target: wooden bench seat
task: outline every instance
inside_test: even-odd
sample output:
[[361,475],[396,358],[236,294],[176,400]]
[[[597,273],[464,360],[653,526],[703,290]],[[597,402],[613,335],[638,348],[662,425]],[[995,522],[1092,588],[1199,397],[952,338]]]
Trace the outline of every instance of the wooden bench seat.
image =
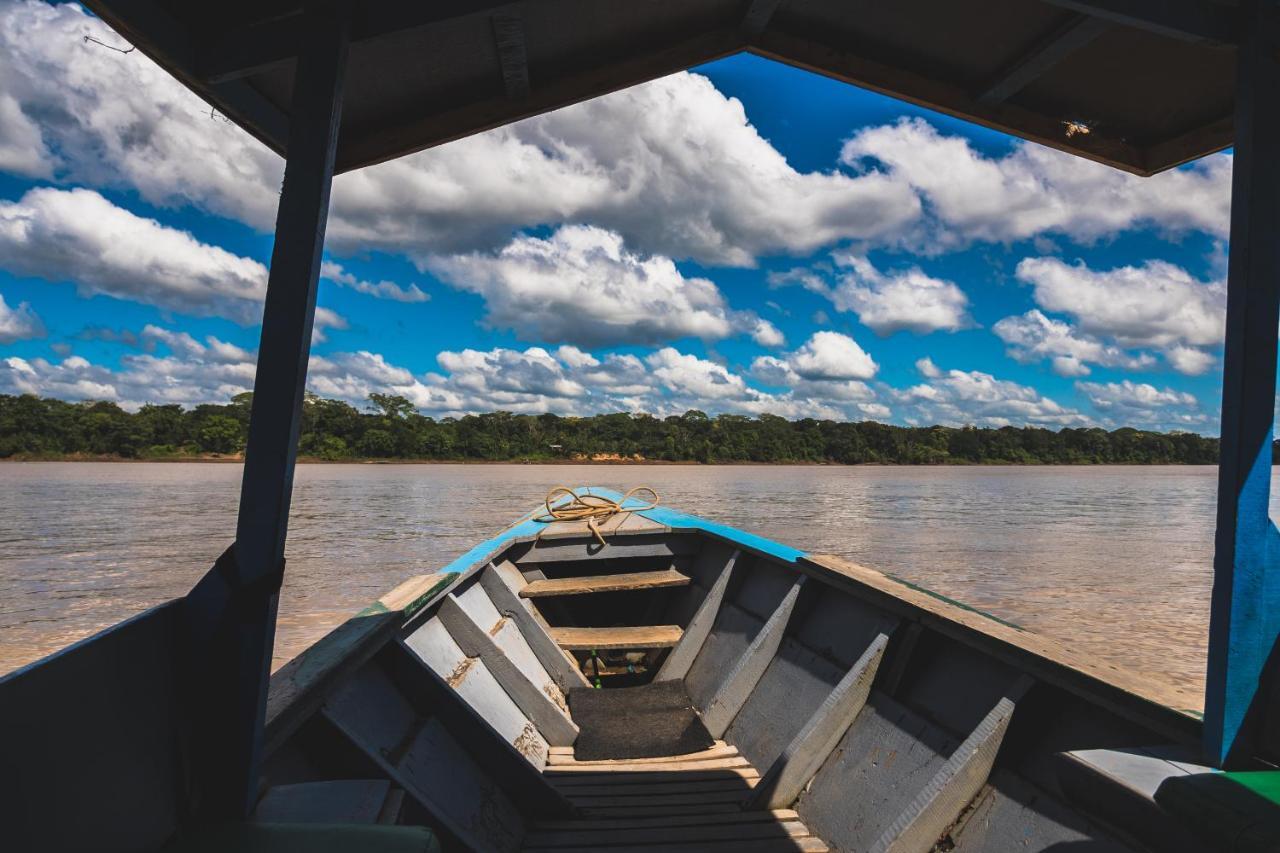
[[549,629],[550,635],[561,648],[567,650],[644,649],[674,647],[679,641],[683,633],[682,629],[674,624],[653,626],[588,627],[553,627]]
[[622,573],[576,577],[533,580],[519,591],[520,598],[531,598],[613,592],[639,591],[651,589],[690,585],[692,579],[673,568],[664,570]]

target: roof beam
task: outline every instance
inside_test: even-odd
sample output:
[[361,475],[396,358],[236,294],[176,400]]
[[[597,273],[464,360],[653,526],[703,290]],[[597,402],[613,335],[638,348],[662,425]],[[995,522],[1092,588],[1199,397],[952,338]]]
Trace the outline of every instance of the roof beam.
[[1043,0],[1049,4],[1123,25],[1183,40],[1229,44],[1237,44],[1240,34],[1237,11],[1233,8],[1210,0]]
[[1062,24],[1047,35],[1038,40],[1027,50],[993,77],[976,96],[977,103],[992,104],[1003,102],[1031,83],[1068,56],[1091,42],[1102,33],[1114,25],[1104,19],[1081,14],[1073,14]]
[[1133,144],[1095,132],[1068,137],[1062,116],[1045,115],[1010,103],[983,104],[975,101],[972,91],[960,85],[927,76],[873,59],[858,45],[845,42],[835,45],[781,31],[775,27],[761,34],[747,47],[752,53],[913,103],[931,109],[1140,175],[1150,174],[1143,151]]
[[509,99],[522,99],[530,93],[530,82],[523,19],[518,15],[512,14],[494,15],[491,22],[495,44],[505,91]]
[[525,118],[622,89],[741,51],[745,46],[744,36],[736,26],[729,29],[713,30],[667,47],[647,50],[645,45],[634,45],[628,57],[601,56],[591,65],[541,84],[526,97],[514,102],[504,95],[497,97],[468,97],[466,92],[458,93],[458,106],[399,125],[374,128],[358,136],[345,138],[338,154],[338,171],[343,172],[371,165],[471,135]]
[[[290,62],[298,55],[301,44],[301,15],[295,15],[224,33],[213,38],[198,57],[198,76],[207,83],[220,83],[238,79]],[[352,27],[352,43],[427,26],[447,20],[480,14],[512,4],[512,0],[436,0],[430,3],[356,5]]]

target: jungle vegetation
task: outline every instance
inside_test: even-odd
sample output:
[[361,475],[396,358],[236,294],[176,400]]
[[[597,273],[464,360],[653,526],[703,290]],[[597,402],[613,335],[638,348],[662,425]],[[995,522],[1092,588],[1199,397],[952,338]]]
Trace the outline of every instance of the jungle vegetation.
[[[722,414],[714,417],[697,410],[663,418],[642,414],[615,413],[583,417],[501,412],[439,419],[423,416],[403,397],[373,394],[365,411],[342,401],[307,395],[300,439],[301,455],[319,460],[536,461],[612,459],[710,463],[961,464],[1216,464],[1218,439],[1191,433],[1163,433],[1131,429],[1008,427],[997,428],[903,427],[868,421],[856,422]],[[169,459],[237,455],[244,448],[252,395],[243,393],[225,404],[203,404],[188,409],[178,405],[147,405],[132,413],[111,402],[71,402],[33,396],[0,395],[0,458],[54,459],[83,458]]]

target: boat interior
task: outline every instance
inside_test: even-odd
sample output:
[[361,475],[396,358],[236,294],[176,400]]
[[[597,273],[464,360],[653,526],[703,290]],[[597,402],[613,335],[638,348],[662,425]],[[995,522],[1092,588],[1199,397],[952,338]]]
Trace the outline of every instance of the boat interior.
[[[1062,850],[1202,850],[1154,799],[1161,780],[1196,773],[1197,720],[1072,667],[1001,641],[1020,629],[919,591],[920,606],[865,583],[874,573],[826,558],[800,558],[753,537],[744,544],[705,528],[679,528],[630,513],[609,522],[602,538],[582,524],[555,523],[535,536],[514,536],[462,571],[411,582],[387,603],[427,592],[403,611],[394,629],[364,653],[343,652],[342,672],[287,711],[270,707],[260,820],[380,820],[428,826],[450,847],[477,850]],[[294,679],[314,649],[276,676]]]

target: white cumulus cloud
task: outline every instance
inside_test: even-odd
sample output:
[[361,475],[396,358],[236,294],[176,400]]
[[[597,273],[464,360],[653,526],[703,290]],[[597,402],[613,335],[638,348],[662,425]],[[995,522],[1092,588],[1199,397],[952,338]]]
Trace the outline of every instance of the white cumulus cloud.
[[1225,238],[1229,227],[1231,156],[1215,154],[1188,166],[1145,179],[1043,146],[1019,142],[999,158],[980,153],[965,137],[945,136],[921,118],[903,119],[894,124],[863,129],[844,144],[840,160],[854,168],[879,167],[890,177],[911,187],[923,199],[932,227],[925,233],[940,249],[975,240],[1009,242],[1050,233],[1088,242],[1132,229],[1155,228],[1173,235],[1194,230]]
[[10,344],[20,340],[39,338],[45,336],[45,329],[39,317],[27,302],[21,302],[15,307],[10,307],[6,302],[2,293],[0,295],[0,344]]
[[754,313],[730,310],[716,284],[705,278],[685,276],[669,257],[630,252],[619,234],[591,226],[563,226],[546,239],[522,235],[497,252],[430,257],[424,266],[453,286],[482,296],[486,304],[486,322],[493,327],[511,329],[522,338],[592,347],[625,343],[651,344],[688,337],[718,340],[741,332],[766,345],[781,344],[781,332]]
[[1105,344],[1095,337],[1081,333],[1069,323],[1049,318],[1037,308],[1023,314],[1004,318],[993,325],[993,331],[1008,347],[1009,354],[1019,362],[1028,363],[1048,358],[1055,372],[1067,377],[1084,376],[1091,372],[1089,364],[1126,369],[1149,369],[1157,362],[1151,354],[1143,352],[1132,353],[1113,345]]
[[1121,347],[1145,347],[1163,350],[1172,367],[1186,373],[1204,372],[1214,361],[1207,349],[1220,346],[1225,332],[1226,281],[1201,281],[1177,265],[1157,260],[1105,270],[1093,270],[1082,262],[1070,264],[1055,258],[1026,258],[1017,265],[1016,276],[1033,287],[1034,300],[1044,310],[1070,315],[1079,331],[1086,335],[1112,340]]
[[916,363],[925,381],[914,386],[890,391],[905,420],[911,424],[960,426],[969,425],[992,427],[1031,425],[1053,428],[1089,425],[1089,419],[1078,411],[1061,405],[1033,388],[983,372],[940,368],[926,357]]

